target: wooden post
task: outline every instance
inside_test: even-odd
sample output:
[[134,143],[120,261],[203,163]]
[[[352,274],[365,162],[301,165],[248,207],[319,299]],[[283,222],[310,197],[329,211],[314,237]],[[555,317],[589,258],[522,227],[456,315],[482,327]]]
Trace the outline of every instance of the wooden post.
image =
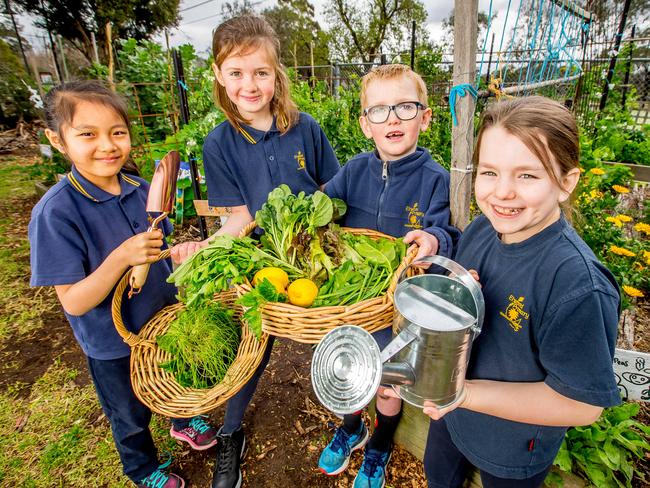
[[107,22],[105,27],[106,33],[106,43],[108,58],[108,82],[112,90],[115,91],[114,80],[114,62],[113,58],[112,37],[112,32],[111,23]]
[[[472,161],[474,130],[473,122],[475,107],[475,100],[469,93],[462,97],[457,97],[455,108],[458,124],[452,127],[451,168],[451,178],[450,201],[452,224],[462,230],[469,224],[469,213],[472,184]],[[467,83],[474,86],[476,77],[476,63],[478,8],[478,0],[455,0],[454,27],[454,55],[453,86]]]
[[96,39],[94,31],[90,33],[93,51],[93,55],[94,63],[96,64],[100,64]]

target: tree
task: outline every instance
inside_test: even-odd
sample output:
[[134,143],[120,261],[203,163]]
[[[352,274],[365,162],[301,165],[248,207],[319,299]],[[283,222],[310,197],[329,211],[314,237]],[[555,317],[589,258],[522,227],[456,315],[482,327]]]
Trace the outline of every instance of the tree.
[[411,22],[416,21],[416,37],[423,40],[427,39],[427,32],[424,26],[427,18],[427,13],[422,3],[418,0],[328,0],[325,9],[325,14],[331,27],[329,33],[331,41],[330,45],[331,51],[344,60],[360,59],[364,62],[372,62],[376,56],[383,52],[398,51],[406,48],[405,41],[410,37],[411,29]]
[[280,38],[280,43],[282,51],[282,61],[286,66],[311,65],[312,54],[309,50],[313,50],[313,58],[314,64],[328,64],[329,57],[328,42],[328,36],[314,19],[315,15],[314,6],[307,0],[278,0],[278,5],[266,9],[261,13],[273,27]]
[[27,85],[32,83],[31,79],[27,73],[19,54],[6,42],[0,39],[0,127],[10,127],[16,124],[20,120],[31,120],[35,114],[35,109],[30,100],[30,92]]
[[88,60],[92,60],[91,32],[97,33],[97,41],[100,46],[105,46],[104,28],[107,23],[111,21],[113,37],[124,38],[147,39],[165,28],[177,25],[178,17],[179,0],[17,0],[13,1],[24,10],[37,16],[36,25],[62,37],[85,55]]

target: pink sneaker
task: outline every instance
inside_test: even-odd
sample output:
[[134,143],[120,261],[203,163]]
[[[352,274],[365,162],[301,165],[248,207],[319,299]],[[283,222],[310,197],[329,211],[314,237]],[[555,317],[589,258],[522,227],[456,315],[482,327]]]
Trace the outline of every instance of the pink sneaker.
[[195,450],[206,450],[216,445],[218,441],[217,430],[208,423],[204,421],[202,416],[197,416],[192,418],[188,426],[180,430],[176,430],[173,425],[170,430],[170,436],[175,439],[187,443]]

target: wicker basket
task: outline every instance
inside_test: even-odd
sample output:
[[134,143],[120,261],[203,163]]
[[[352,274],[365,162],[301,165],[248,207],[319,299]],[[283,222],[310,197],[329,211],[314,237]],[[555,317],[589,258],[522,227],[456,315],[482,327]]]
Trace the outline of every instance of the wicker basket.
[[[288,338],[298,342],[313,344],[318,343],[326,333],[338,326],[345,324],[359,326],[371,333],[391,326],[393,319],[393,295],[397,285],[397,281],[403,269],[411,263],[418,252],[414,249],[406,255],[402,262],[395,272],[386,294],[345,306],[328,306],[309,308],[305,308],[287,303],[273,302],[265,304],[262,314],[262,331],[273,336]],[[351,228],[343,228],[346,232],[365,235],[374,238],[382,237],[394,240],[391,236],[369,229]],[[240,231],[240,237],[250,234],[256,226],[255,220]],[[251,290],[251,284],[234,285],[240,296]]]
[[[178,311],[183,309],[183,304],[179,303],[165,307],[143,326],[138,335],[128,331],[122,320],[121,313],[122,298],[129,281],[130,269],[117,285],[112,302],[112,314],[114,323],[119,334],[131,348],[131,381],[136,396],[153,411],[166,416],[186,418],[205,413],[220,405],[236,394],[251,377],[261,361],[268,342],[268,335],[263,333],[259,341],[244,323],[242,327],[242,337],[236,358],[228,370],[222,382],[209,389],[195,389],[181,386],[170,373],[160,368],[160,364],[170,359],[170,354],[158,348],[155,337],[166,332],[169,325],[174,319]],[[215,295],[215,299],[232,309],[237,296],[235,289]],[[168,249],[159,255],[159,260],[168,258],[170,254]],[[241,307],[236,307],[235,317],[239,321],[241,314]]]

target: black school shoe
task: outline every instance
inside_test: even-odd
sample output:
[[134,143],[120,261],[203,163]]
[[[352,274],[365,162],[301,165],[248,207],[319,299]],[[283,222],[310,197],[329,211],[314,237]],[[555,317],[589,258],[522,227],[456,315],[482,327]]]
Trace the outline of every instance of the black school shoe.
[[245,437],[243,429],[241,428],[229,435],[222,434],[220,430],[218,435],[219,439],[216,450],[216,460],[212,483],[212,488],[240,488],[242,483],[242,475],[240,467],[241,459],[243,458],[245,447]]

